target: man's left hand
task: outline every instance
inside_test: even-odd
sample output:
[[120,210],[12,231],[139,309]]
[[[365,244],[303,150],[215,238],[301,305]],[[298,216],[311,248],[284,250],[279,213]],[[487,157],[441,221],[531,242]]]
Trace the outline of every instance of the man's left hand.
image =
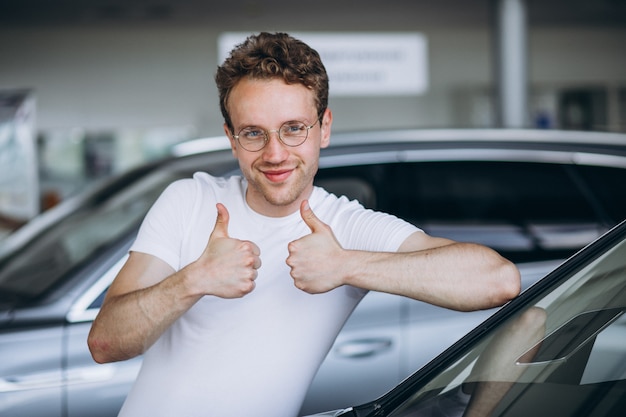
[[286,263],[291,269],[291,275],[297,288],[311,294],[327,292],[341,285],[341,272],[342,266],[341,257],[345,252],[337,240],[331,228],[320,220],[314,213],[305,199],[300,206],[301,217],[310,229],[312,233],[289,243],[288,247],[289,253]]

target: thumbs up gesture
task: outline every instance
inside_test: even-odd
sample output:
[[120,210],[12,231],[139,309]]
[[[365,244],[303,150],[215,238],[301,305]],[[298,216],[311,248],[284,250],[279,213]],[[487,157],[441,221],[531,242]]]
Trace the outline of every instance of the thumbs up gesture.
[[291,275],[297,288],[312,294],[327,292],[343,284],[341,278],[344,265],[342,261],[345,252],[337,240],[331,228],[320,220],[314,213],[305,199],[300,206],[301,217],[310,229],[312,233],[289,243],[288,247],[289,255],[286,262],[291,269]]
[[205,249],[200,258],[190,265],[195,273],[191,275],[202,288],[201,292],[208,295],[214,295],[224,298],[239,298],[251,292],[255,287],[255,280],[257,276],[257,269],[261,267],[260,250],[257,245],[252,242],[231,238],[228,234],[229,213],[224,205],[218,202],[217,207],[218,214],[215,225]]

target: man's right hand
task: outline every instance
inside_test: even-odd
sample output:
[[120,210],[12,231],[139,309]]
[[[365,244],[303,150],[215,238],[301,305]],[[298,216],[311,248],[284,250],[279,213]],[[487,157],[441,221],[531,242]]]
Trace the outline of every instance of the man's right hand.
[[257,276],[257,270],[261,267],[260,250],[257,245],[250,241],[236,239],[228,236],[229,212],[223,204],[218,202],[216,223],[204,252],[197,261],[193,263],[193,272],[198,278],[205,289],[204,293],[226,298],[241,298],[255,289],[255,280]]

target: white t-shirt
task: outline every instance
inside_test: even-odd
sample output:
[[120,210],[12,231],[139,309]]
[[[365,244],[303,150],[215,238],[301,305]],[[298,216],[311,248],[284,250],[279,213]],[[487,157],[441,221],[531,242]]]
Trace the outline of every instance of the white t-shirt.
[[[260,247],[262,263],[253,292],[239,299],[225,299],[206,295],[171,326],[145,354],[141,370],[119,416],[140,416],[295,417],[312,379],[345,321],[366,292],[350,286],[343,286],[323,294],[311,295],[295,288],[285,260],[288,256],[288,243],[312,232],[297,212],[282,218],[265,217],[253,211],[245,201],[246,182],[242,177],[218,178],[198,172],[193,178],[178,181],[169,186],[148,213],[131,250],[152,254],[178,270],[197,259],[204,250],[215,224],[217,202],[223,203],[229,211],[229,237],[255,242]],[[395,251],[409,235],[419,229],[393,216],[366,209],[357,202],[336,196],[316,187],[309,201],[314,213],[331,227],[343,248],[376,251]]]

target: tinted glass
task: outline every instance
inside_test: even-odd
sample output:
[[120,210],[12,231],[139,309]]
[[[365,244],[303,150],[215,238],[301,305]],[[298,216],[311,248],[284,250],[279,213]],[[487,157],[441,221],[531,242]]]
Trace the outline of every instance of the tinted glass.
[[521,225],[527,222],[578,222],[595,220],[596,216],[592,208],[570,178],[565,166],[557,165],[496,162],[457,162],[451,163],[394,164],[389,166],[389,181],[385,190],[391,194],[389,199],[382,199],[390,204],[382,208],[398,212],[407,217],[429,222],[433,221],[490,222],[504,222]]

